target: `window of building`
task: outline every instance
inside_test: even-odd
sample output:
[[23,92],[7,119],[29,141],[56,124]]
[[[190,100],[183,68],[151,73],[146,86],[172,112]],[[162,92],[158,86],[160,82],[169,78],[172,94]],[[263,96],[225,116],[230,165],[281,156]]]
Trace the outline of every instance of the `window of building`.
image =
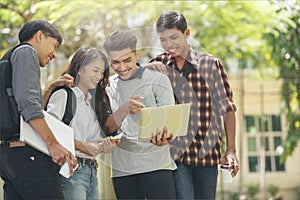
[[[283,131],[282,133],[281,119],[280,115],[267,115],[263,116],[255,115],[246,115],[245,118],[246,129],[247,139],[248,161],[249,172],[259,172],[259,164],[260,156],[259,158],[260,146],[261,142],[264,141],[265,157],[265,168],[266,172],[270,172],[285,171],[285,165],[280,163],[280,155],[278,151],[275,150],[279,147],[282,141],[282,137]],[[261,136],[264,135],[264,138]]]

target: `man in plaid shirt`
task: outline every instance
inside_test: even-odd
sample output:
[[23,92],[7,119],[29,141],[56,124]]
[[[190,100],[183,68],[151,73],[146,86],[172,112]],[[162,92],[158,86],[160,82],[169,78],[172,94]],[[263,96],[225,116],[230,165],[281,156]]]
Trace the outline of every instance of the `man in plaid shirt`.
[[[200,54],[193,50],[187,42],[187,39],[190,35],[190,29],[188,29],[185,17],[180,12],[167,12],[162,14],[157,21],[156,26],[161,45],[166,52],[156,56],[150,60],[150,62],[163,63],[164,69],[163,69],[170,79],[173,87],[175,99],[177,103],[186,103],[188,102],[192,104],[188,131],[187,136],[181,137],[177,137],[174,141],[170,143],[171,153],[176,163],[178,168],[174,173],[175,186],[177,199],[215,199],[218,171],[217,164],[229,164],[232,171],[232,176],[236,175],[239,169],[238,160],[236,156],[235,136],[236,128],[236,121],[235,116],[236,106],[233,101],[233,96],[228,79],[222,64],[219,60],[211,55],[205,54]],[[226,137],[226,150],[225,154],[221,159],[222,129],[222,120],[224,120],[224,125]]]

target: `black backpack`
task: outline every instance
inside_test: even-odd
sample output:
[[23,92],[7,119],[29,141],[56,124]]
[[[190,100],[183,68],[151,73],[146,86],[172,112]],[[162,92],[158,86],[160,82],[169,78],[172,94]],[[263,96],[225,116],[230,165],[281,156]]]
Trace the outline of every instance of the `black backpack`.
[[18,47],[22,45],[30,45],[27,43],[21,43],[12,48],[4,55],[0,61],[0,102],[0,140],[5,140],[15,135],[18,135],[20,131],[20,114],[17,108],[17,105],[14,98],[12,88],[12,69],[10,60],[10,56],[13,51]]
[[67,94],[67,102],[65,112],[62,121],[67,125],[69,125],[75,113],[76,109],[76,97],[72,89],[68,87],[64,86],[57,86],[52,92],[50,96],[57,91],[61,89],[62,89],[66,90]]

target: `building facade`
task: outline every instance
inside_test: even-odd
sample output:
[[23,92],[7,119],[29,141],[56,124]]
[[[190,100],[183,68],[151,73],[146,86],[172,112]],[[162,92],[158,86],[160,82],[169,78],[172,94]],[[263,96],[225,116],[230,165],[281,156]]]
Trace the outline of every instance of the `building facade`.
[[223,195],[219,199],[231,199],[230,194],[240,191],[247,195],[248,199],[251,199],[251,195],[258,199],[267,199],[271,198],[270,192],[276,192],[278,188],[278,192],[274,197],[290,200],[296,200],[300,199],[299,193],[300,187],[300,147],[299,142],[297,147],[284,163],[280,163],[280,156],[283,150],[281,143],[285,138],[287,134],[287,130],[285,122],[284,105],[281,96],[281,88],[282,82],[275,77],[274,72],[266,71],[261,72],[253,70],[245,70],[229,74],[230,80],[234,93],[234,100],[238,106],[237,117],[237,150],[240,163],[240,171],[231,184],[223,184],[219,180],[218,191],[223,191]]

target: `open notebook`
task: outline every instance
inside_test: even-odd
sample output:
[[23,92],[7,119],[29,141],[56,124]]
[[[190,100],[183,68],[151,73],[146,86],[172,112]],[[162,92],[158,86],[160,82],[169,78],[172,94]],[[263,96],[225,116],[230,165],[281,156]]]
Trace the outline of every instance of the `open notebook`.
[[191,103],[187,103],[185,104],[181,104],[165,106],[144,108],[142,110],[141,108],[140,117],[139,140],[143,140],[149,138],[156,133],[157,129],[163,130],[165,126],[168,128],[168,133],[171,134],[171,133],[175,136],[183,136],[187,134],[187,130],[188,126],[190,111]]
[[[70,151],[74,156],[75,154],[74,138],[73,129],[57,119],[46,112],[44,110],[45,119],[49,127],[60,144]],[[23,141],[34,148],[48,155],[50,155],[50,153],[46,144],[42,139],[38,133],[26,122],[24,121],[22,117],[20,117],[20,141]],[[67,178],[70,176],[69,172],[69,168],[67,163],[64,163],[61,168],[59,173]]]

